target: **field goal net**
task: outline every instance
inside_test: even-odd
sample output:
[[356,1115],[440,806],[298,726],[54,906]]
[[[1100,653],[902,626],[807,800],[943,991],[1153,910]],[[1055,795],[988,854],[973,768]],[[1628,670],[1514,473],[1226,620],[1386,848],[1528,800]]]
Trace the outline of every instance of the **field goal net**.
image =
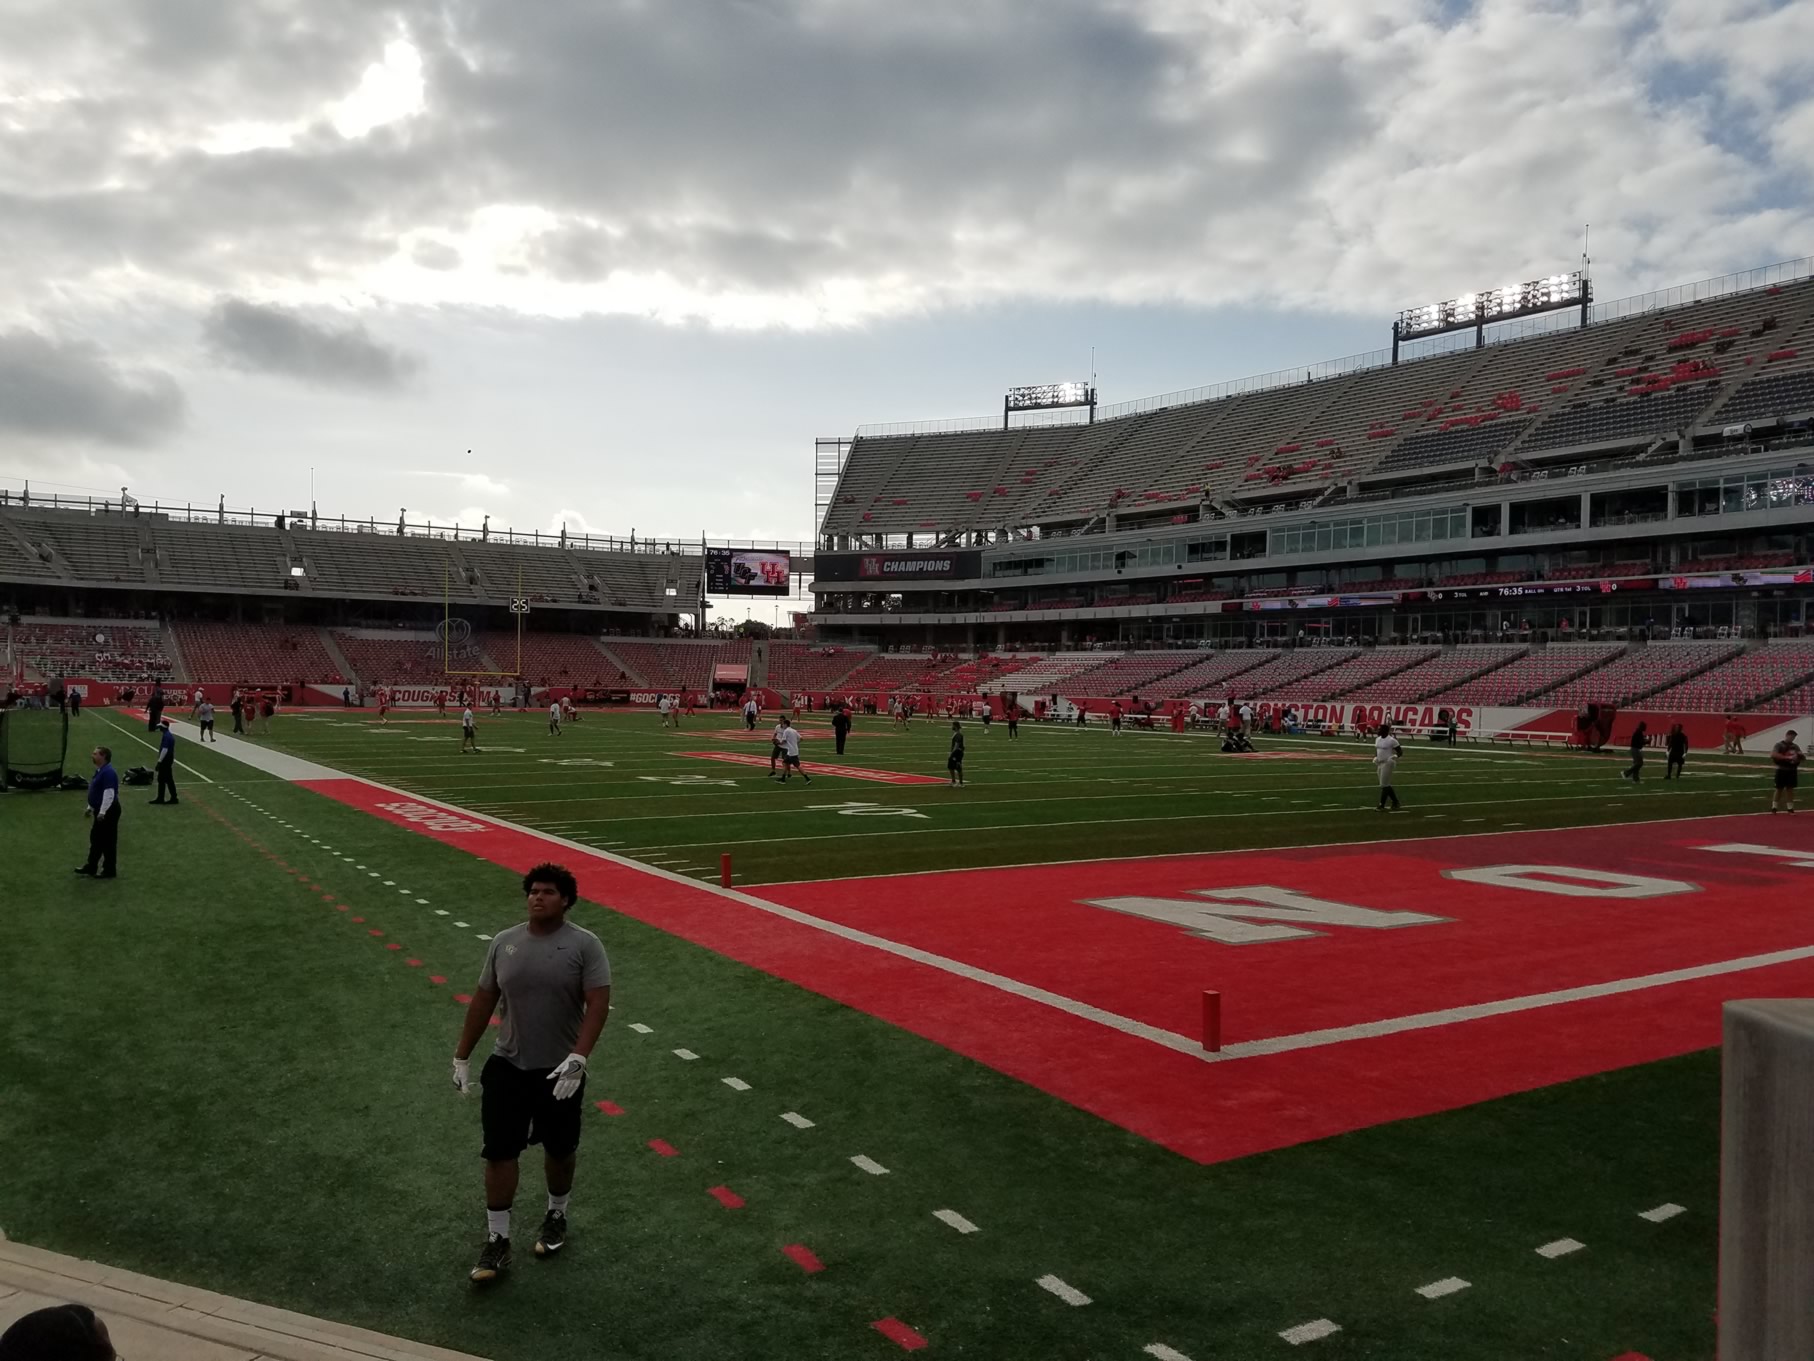
[[0,786],[27,790],[56,788],[63,779],[68,740],[68,717],[61,709],[15,708],[0,711]]

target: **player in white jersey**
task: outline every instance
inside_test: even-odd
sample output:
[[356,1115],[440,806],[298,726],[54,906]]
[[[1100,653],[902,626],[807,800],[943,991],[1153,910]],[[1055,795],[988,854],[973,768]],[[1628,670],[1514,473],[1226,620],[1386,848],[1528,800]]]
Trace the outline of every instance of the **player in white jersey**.
[[1380,725],[1379,734],[1375,742],[1375,755],[1373,759],[1377,770],[1380,793],[1377,807],[1379,811],[1395,811],[1401,806],[1393,783],[1396,766],[1402,754],[1402,744],[1392,735],[1391,724]]
[[550,702],[548,714],[550,735],[562,736],[561,724],[561,706],[558,700]]
[[475,715],[469,703],[463,708],[461,716],[463,734],[461,748],[461,755],[469,749],[475,754],[479,753],[476,740]]

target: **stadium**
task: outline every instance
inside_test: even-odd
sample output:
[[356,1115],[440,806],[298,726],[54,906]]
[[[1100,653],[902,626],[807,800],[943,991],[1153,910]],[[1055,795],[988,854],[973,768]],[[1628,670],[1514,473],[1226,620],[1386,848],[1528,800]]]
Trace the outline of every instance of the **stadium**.
[[[0,738],[9,894],[24,911],[14,970],[41,1031],[157,1038],[155,1061],[107,1049],[117,1081],[10,1046],[4,1250],[42,1296],[185,1319],[197,1355],[226,1355],[236,1326],[375,1356],[401,1339],[483,1356],[1265,1356],[1672,1358],[1711,1355],[1720,1204],[1720,1005],[1814,986],[1801,882],[1814,847],[1801,819],[1771,818],[1771,748],[1814,727],[1814,271],[1805,260],[1602,305],[1575,275],[1405,313],[1390,352],[1113,407],[1080,384],[1011,393],[998,419],[868,428],[817,442],[815,543],[651,542],[7,492],[0,523],[9,704]],[[491,939],[516,917],[517,876],[545,859],[567,862],[622,980],[590,1088],[574,1259],[482,1295],[468,1284],[470,1130],[447,1119],[438,1069]],[[120,912],[66,900],[91,743],[123,767],[155,763],[157,712],[175,719],[180,812],[129,807],[120,826]],[[767,728],[777,712],[798,724],[812,785],[775,782]],[[1373,759],[1384,724],[1401,738],[1403,805],[1386,814]],[[789,602],[789,629],[712,622],[735,596]],[[1718,1264],[1728,1310],[1756,1285],[1730,1239]],[[952,728],[968,732],[968,782],[946,779]],[[830,755],[836,711],[855,716],[848,755]],[[459,743],[464,704],[479,710],[477,758]],[[223,714],[218,743],[198,741],[201,703]]]

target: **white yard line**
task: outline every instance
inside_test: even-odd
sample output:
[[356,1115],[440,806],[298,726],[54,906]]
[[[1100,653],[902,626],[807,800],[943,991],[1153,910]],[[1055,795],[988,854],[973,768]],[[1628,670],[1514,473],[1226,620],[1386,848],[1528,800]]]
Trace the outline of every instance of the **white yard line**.
[[1080,1307],[1092,1303],[1091,1298],[1052,1273],[1038,1278],[1036,1284],[1073,1307]]

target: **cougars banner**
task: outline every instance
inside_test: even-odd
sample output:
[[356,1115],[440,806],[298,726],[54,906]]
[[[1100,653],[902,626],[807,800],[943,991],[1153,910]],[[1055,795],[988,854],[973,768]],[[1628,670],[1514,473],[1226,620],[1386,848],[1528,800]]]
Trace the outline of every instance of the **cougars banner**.
[[894,550],[854,553],[818,553],[814,560],[814,579],[823,582],[862,582],[923,579],[976,579],[981,577],[982,554],[980,550],[932,549],[928,550]]

